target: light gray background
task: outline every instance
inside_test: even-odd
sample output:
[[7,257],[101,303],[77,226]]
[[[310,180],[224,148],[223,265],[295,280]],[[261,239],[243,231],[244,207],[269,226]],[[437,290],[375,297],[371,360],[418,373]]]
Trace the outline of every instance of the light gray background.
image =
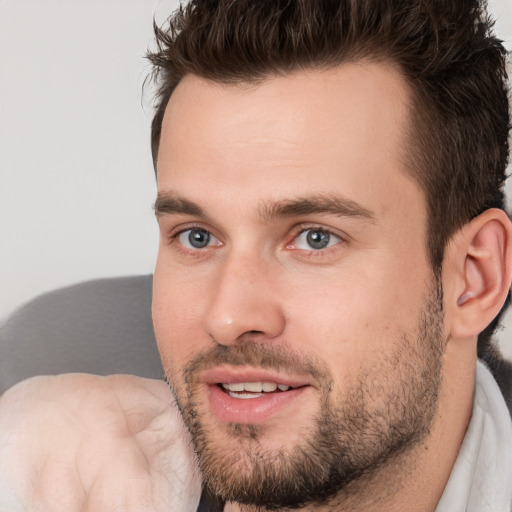
[[41,292],[89,278],[152,272],[157,248],[157,231],[151,208],[156,193],[149,147],[149,127],[151,116],[151,94],[142,102],[142,85],[149,69],[143,56],[152,39],[153,16],[162,19],[177,7],[178,1],[130,0],[4,0],[0,6],[0,318],[6,316],[18,305]]
[[[157,231],[151,208],[156,193],[149,148],[149,127],[151,116],[151,94],[142,99],[141,87],[149,68],[142,57],[151,42],[153,15],[160,22],[179,4],[177,0],[47,0],[0,0],[0,319],[4,318],[23,302],[45,291],[68,284],[96,277],[152,273],[157,248]],[[497,33],[512,50],[512,0],[492,0],[489,5],[497,21]],[[512,358],[512,312],[500,337]]]

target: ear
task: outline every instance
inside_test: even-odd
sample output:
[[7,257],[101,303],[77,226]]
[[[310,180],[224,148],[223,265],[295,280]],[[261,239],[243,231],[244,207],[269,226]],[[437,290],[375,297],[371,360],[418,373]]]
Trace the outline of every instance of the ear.
[[505,301],[511,285],[512,273],[512,225],[506,213],[498,209],[489,209],[464,226],[456,236],[456,242],[450,247],[454,265],[458,278],[454,280],[455,287],[447,300],[452,300],[451,333],[452,337],[465,338],[477,336],[497,315]]

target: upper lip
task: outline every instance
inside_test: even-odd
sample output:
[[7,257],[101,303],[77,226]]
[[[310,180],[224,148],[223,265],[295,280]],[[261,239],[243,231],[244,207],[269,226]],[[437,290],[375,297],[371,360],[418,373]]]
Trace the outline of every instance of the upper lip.
[[199,382],[209,385],[213,385],[223,383],[236,383],[259,382],[269,382],[286,385],[293,388],[306,386],[312,384],[305,376],[292,376],[280,374],[276,372],[260,369],[248,367],[243,367],[221,366],[202,372],[199,377]]

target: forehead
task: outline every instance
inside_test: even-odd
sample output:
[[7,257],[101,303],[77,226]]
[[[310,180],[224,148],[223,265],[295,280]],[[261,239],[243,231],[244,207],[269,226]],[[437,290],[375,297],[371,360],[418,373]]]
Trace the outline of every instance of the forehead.
[[212,194],[222,192],[229,196],[266,201],[273,198],[281,199],[285,189],[291,195],[302,195],[306,192],[321,193],[338,192],[374,210],[387,207],[379,202],[379,197],[394,192],[399,195],[403,186],[411,187],[411,179],[405,166],[406,136],[409,114],[409,90],[400,74],[390,65],[359,62],[349,63],[327,70],[306,70],[284,76],[270,77],[257,84],[224,85],[189,75],[183,79],[171,97],[164,116],[158,160],[158,186],[160,191],[172,190],[200,202],[210,199]]

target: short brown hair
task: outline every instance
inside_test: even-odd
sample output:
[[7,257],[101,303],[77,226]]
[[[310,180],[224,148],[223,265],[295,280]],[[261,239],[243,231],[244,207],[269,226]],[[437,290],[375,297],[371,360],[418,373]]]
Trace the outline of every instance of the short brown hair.
[[252,82],[306,68],[329,68],[345,62],[363,59],[390,62],[399,69],[411,88],[413,101],[409,152],[407,158],[410,170],[425,194],[428,216],[428,250],[433,269],[440,270],[445,247],[451,236],[467,222],[487,209],[494,207],[504,209],[504,182],[509,150],[508,139],[510,124],[506,83],[505,52],[501,42],[492,35],[492,23],[487,14],[485,2],[474,0],[193,0],[174,14],[163,28],[155,27],[157,50],[147,55],[154,65],[154,77],[157,84],[156,111],[152,125],[152,152],[156,171],[161,127],[166,106],[173,91],[183,76],[191,74],[222,83]]

